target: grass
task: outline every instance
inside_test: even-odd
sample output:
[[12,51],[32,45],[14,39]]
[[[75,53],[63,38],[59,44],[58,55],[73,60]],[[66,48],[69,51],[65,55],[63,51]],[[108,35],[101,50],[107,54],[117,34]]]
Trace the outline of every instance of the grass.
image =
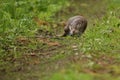
[[[80,79],[85,80],[118,80],[120,79],[119,74],[120,74],[119,70],[120,64],[119,66],[120,61],[119,57],[120,49],[120,40],[119,42],[120,36],[119,38],[120,30],[120,21],[119,17],[120,11],[120,6],[118,5],[119,1],[115,0],[116,1],[111,1],[108,5],[107,11],[102,18],[95,19],[93,25],[90,24],[89,28],[87,30],[84,35],[80,38],[74,38],[76,39],[70,38],[68,37],[66,41],[70,41],[68,42],[72,44],[76,44],[74,45],[77,46],[77,51],[75,52],[71,52],[73,51],[69,48],[67,53],[71,53],[72,55],[76,53],[81,54],[79,57],[78,60],[75,56],[75,59],[73,63],[69,64],[69,69],[68,66],[65,68],[63,68],[56,73],[52,75],[52,79],[50,80],[82,80]],[[72,46],[70,44],[68,45]],[[92,27],[90,26],[94,26]],[[72,67],[73,66],[75,67]]]
[[[66,6],[70,4],[63,1],[57,2],[54,0],[49,2],[43,1],[39,3],[45,3],[41,5],[35,0],[31,1],[27,1],[18,1],[19,6],[13,5],[12,3],[8,3],[7,1],[0,5],[2,8],[0,11],[3,14],[0,14],[1,19],[0,32],[3,35],[0,35],[1,44],[0,51],[1,63],[2,65],[0,70],[4,72],[6,75],[0,74],[7,80],[9,80],[9,76],[13,74],[19,74],[12,77],[13,80],[18,79],[28,79],[32,80],[36,79],[49,80],[119,80],[120,71],[119,67],[120,59],[119,52],[120,54],[120,35],[119,37],[120,31],[120,15],[119,17],[120,11],[119,0],[107,0],[99,2],[91,1],[86,1],[82,0],[80,1],[76,0],[76,4],[72,4],[71,6],[64,8]],[[60,37],[53,37],[58,34],[62,34],[64,28],[60,26],[62,25],[57,25],[56,23],[69,17],[80,13],[85,16],[88,20],[88,27],[85,33],[80,37],[71,37],[69,36],[64,38]],[[34,16],[39,18],[50,23],[47,25],[41,25],[39,28],[36,24],[33,19]],[[59,10],[62,8],[61,4],[67,4],[63,6],[64,10]],[[35,38],[36,34],[43,36],[41,37]],[[4,66],[10,64],[9,68]],[[93,8],[93,3],[97,4]],[[30,7],[28,7],[28,2],[29,4]],[[100,9],[98,12],[98,7]],[[14,9],[16,10],[11,10]]]
[[[4,1],[0,1],[3,4],[0,4],[1,9],[0,10],[0,19],[1,17],[0,24],[0,28],[1,26],[0,33],[0,56],[1,60],[8,58],[11,58],[8,56],[15,57],[13,58],[19,57],[19,55],[20,51],[18,50],[20,47],[19,45],[23,43],[24,44],[29,44],[27,47],[29,47],[31,49],[37,47],[32,44],[36,43],[33,41],[32,40],[30,44],[27,41],[28,41],[30,41],[26,38],[32,37],[31,38],[35,36],[35,34],[39,28],[39,27],[34,20],[35,17],[37,17],[41,19],[41,21],[45,21],[47,22],[51,21],[52,18],[51,18],[55,12],[62,8],[62,5],[60,4],[66,4],[66,1],[61,0],[60,2],[56,2],[55,0],[49,1],[45,0],[43,1],[37,0],[29,1],[31,0],[23,1],[25,0],[17,1],[13,0],[10,2],[6,0]],[[22,47],[26,47],[27,46],[20,46]],[[25,43],[22,41],[26,41],[26,42]],[[43,24],[39,25],[42,26],[42,25]]]

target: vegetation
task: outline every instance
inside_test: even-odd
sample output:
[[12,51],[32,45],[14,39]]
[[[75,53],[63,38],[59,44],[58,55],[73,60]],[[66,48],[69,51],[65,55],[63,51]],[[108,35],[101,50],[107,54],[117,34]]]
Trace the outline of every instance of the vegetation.
[[[67,3],[65,2],[67,1],[62,0],[59,2],[55,0],[47,1],[49,0],[32,0],[34,1],[28,0],[12,0],[10,1],[6,0],[2,1],[2,0],[0,2],[1,3],[3,4],[0,4],[0,36],[0,58],[1,60],[6,59],[12,57],[10,58],[15,58],[20,56],[21,52],[19,49],[20,44],[18,43],[20,40],[23,41],[27,38],[30,37],[34,37],[35,35],[35,33],[38,29],[39,28],[35,21],[37,19],[35,18],[41,19],[41,20],[50,22],[52,20],[52,16],[53,16],[55,12],[62,8],[62,5]],[[35,47],[29,44],[29,49],[30,47]],[[22,47],[21,45],[20,49]],[[41,24],[42,26],[42,23]]]
[[[106,79],[113,80],[118,80],[120,79],[119,74],[120,76],[120,68],[119,70],[120,64],[119,66],[120,60],[120,55],[119,57],[120,49],[120,40],[119,42],[120,36],[119,37],[120,31],[120,15],[119,17],[120,11],[120,7],[119,5],[120,1],[116,0],[111,0],[107,6],[104,16],[102,18],[99,14],[96,19],[95,18],[92,24],[90,22],[89,27],[86,32],[82,37],[81,39],[78,38],[74,40],[73,41],[72,39],[73,43],[78,43],[75,45],[77,49],[76,49],[77,51],[72,54],[78,55],[73,57],[72,59],[73,63],[69,64],[69,69],[68,66],[65,68],[63,68],[58,72],[53,75],[51,80],[108,80]],[[82,51],[81,52],[81,53],[78,52]],[[69,39],[71,39],[70,37]],[[79,59],[78,57],[79,55]]]
[[[119,70],[120,64],[120,35],[119,37],[120,31],[120,11],[119,0],[103,0],[99,1],[77,0],[74,1],[70,0],[31,0],[10,0],[12,1],[4,0],[5,1],[0,0],[0,14],[0,80],[9,80],[9,77],[12,76],[11,79],[14,80],[18,79],[21,80],[27,79],[28,80],[42,79],[43,80],[120,80],[120,68]],[[75,15],[80,14],[85,16],[88,20],[88,27],[85,33],[80,37],[57,37],[56,35],[63,33],[63,26],[65,21],[70,17]]]

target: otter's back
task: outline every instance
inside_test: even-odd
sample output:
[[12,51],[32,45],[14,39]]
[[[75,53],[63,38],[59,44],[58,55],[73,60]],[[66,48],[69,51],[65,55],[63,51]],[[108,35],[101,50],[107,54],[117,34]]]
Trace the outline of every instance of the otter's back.
[[66,25],[64,29],[65,33],[64,32],[65,37],[67,35],[72,35],[77,34],[81,35],[85,30],[87,26],[87,21],[84,17],[80,16],[73,16],[75,17],[71,17],[70,20],[69,18]]
[[80,16],[75,16],[71,18],[70,18],[67,23],[67,26],[71,29],[75,29],[83,32],[85,29],[87,25],[87,21],[84,17]]

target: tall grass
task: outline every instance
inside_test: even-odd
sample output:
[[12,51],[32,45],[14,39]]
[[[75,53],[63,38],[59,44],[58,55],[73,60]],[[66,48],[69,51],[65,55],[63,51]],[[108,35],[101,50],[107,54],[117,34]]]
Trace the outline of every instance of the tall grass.
[[83,48],[87,50],[84,50],[89,53],[91,52],[95,52],[95,53],[97,52],[110,53],[114,51],[118,51],[120,48],[120,44],[119,46],[120,42],[119,43],[120,35],[119,37],[120,31],[119,32],[120,27],[120,21],[119,16],[120,12],[120,8],[118,4],[119,3],[120,3],[118,0],[113,0],[115,1],[110,1],[110,3],[108,5],[106,14],[100,19],[96,19],[94,27],[89,28],[85,36],[86,36],[85,43]]
[[38,27],[33,20],[33,18],[37,16],[37,17],[42,19],[43,20],[51,20],[51,18],[50,17],[55,14],[55,12],[62,8],[62,5],[67,3],[65,2],[67,1],[62,0],[56,1],[58,0],[31,0],[33,1],[29,0],[0,0],[0,31],[0,58],[3,58],[10,55],[14,55],[15,52],[16,54],[16,47],[17,45],[15,44],[16,38],[20,37],[21,36],[29,37],[34,36],[34,34],[38,28]]
[[[103,65],[101,69],[104,75],[101,74],[101,71],[99,74],[99,69],[101,66],[100,64],[95,62],[94,60],[92,61],[91,62],[88,58],[88,63],[86,60],[86,59],[75,61],[78,64],[74,63],[72,64],[68,67],[64,69],[64,68],[52,75],[52,76],[51,80],[61,80],[59,79],[66,80],[81,80],[79,79],[86,80],[105,80],[107,79],[112,80],[119,80],[120,78],[120,77],[116,75],[119,75],[119,67],[120,55],[119,57],[120,49],[120,15],[120,7],[119,5],[120,1],[118,0],[108,0],[108,2],[106,14],[100,19],[95,19],[95,25],[94,23],[93,27],[89,27],[83,36],[81,41],[78,40],[79,48],[79,49],[83,51],[83,53],[89,53],[84,55],[86,55],[86,56],[90,54],[90,55],[92,54],[93,55],[89,57],[92,59],[95,59],[96,57],[96,60],[100,57],[103,61],[100,61],[100,63],[104,62],[104,60],[103,58],[99,56],[103,55],[109,57],[110,55],[110,59],[113,63],[114,62],[111,57],[115,58],[115,61],[119,63],[114,64],[114,63],[107,65],[108,66]],[[108,70],[111,70],[110,66],[114,67],[113,66],[116,68],[113,68],[114,73],[112,74],[109,72],[104,72],[104,68]],[[88,66],[87,69],[88,69],[92,67],[93,69],[93,73],[96,70],[95,74],[88,71],[87,73],[86,70],[86,65]],[[80,64],[83,62],[84,63],[84,61],[86,62],[85,64]],[[79,56],[80,58],[81,59],[81,56]],[[72,68],[70,68],[71,65]],[[85,68],[85,73],[84,71]],[[82,43],[82,47],[81,45]]]

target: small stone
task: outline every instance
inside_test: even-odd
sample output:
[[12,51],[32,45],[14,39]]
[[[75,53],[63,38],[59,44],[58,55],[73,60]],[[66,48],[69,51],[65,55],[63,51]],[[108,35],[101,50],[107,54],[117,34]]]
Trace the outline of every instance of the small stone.
[[73,48],[77,48],[77,46],[75,45],[73,46],[71,47]]
[[79,49],[74,49],[72,50],[77,51]]
[[75,53],[76,57],[79,53]]

